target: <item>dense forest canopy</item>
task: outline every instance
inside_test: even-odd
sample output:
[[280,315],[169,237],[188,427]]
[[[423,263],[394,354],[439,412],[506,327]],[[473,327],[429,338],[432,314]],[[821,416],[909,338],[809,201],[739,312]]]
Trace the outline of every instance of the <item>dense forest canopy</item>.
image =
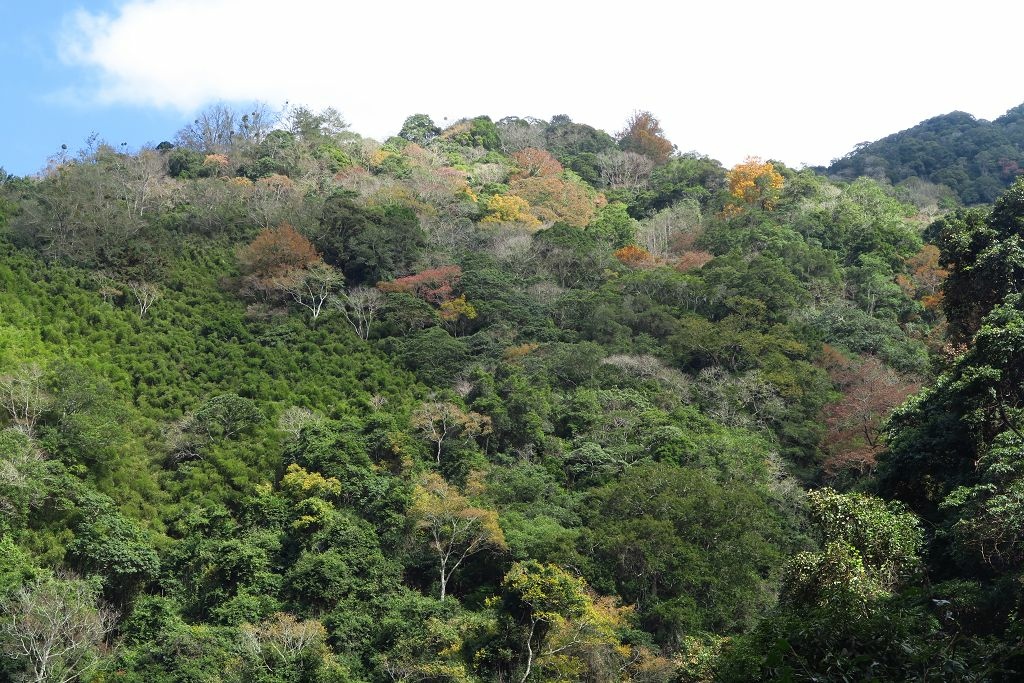
[[954,112],[926,120],[913,127],[873,142],[863,143],[841,159],[834,160],[825,171],[835,178],[849,180],[865,176],[904,186],[911,192],[922,192],[922,184],[937,186],[929,189],[939,199],[948,203],[952,200],[968,205],[994,202],[1024,170],[1024,105],[1019,105],[993,121],[978,119],[964,112]]
[[987,207],[946,211],[924,185],[910,191],[861,176],[839,180],[752,157],[728,170],[712,158],[676,151],[651,112],[637,112],[613,135],[567,118],[465,118],[445,127],[418,113],[383,143],[351,132],[339,112],[216,106],[155,148],[131,150],[92,138],[78,154],[63,149],[36,178],[2,177],[0,192],[0,566],[0,680],[98,683],[480,681],[1017,680],[1021,673],[1024,522],[1019,504],[1024,418],[1020,233],[1024,218],[1024,181]]

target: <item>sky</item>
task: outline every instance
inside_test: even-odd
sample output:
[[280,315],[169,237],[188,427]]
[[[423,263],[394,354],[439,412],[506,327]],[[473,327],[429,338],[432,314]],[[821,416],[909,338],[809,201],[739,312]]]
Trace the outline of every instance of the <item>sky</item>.
[[860,144],[912,126],[922,120],[959,109],[989,121],[1024,101],[1019,35],[1024,6],[1002,0],[946,1],[712,0],[519,0],[513,2],[365,0],[0,0],[0,82],[5,96],[0,111],[0,166],[17,175],[37,173],[63,144],[76,151],[93,132],[111,144],[135,148],[169,139],[201,109],[218,102],[244,108],[255,100],[280,110],[286,102],[315,110],[333,105],[359,134],[382,139],[397,133],[407,115],[423,112],[442,123],[477,115],[550,117],[559,113],[615,134],[634,111],[651,111],[680,151],[698,151],[731,166],[751,154],[796,166],[826,164]]

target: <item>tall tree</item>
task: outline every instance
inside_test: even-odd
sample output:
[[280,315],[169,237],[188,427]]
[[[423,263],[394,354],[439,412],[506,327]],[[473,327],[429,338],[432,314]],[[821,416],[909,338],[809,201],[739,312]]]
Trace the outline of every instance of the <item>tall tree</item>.
[[625,129],[618,134],[619,148],[625,152],[634,152],[649,157],[657,166],[666,163],[674,150],[674,145],[665,137],[659,121],[648,111],[640,111],[634,113],[627,121]]
[[244,273],[262,280],[283,276],[292,270],[305,268],[317,261],[319,257],[311,243],[288,223],[282,223],[277,228],[264,228],[252,242],[238,250],[238,259]]
[[423,404],[414,412],[411,421],[415,429],[423,434],[425,438],[435,444],[436,449],[435,454],[436,464],[440,464],[444,444],[450,439],[459,436],[468,438],[491,433],[491,419],[473,411],[466,412],[453,403],[445,401],[432,401]]
[[385,301],[383,292],[375,288],[360,286],[347,291],[341,290],[335,300],[336,307],[340,310],[358,336],[363,340],[367,340],[375,318],[384,305]]
[[[513,565],[502,582],[504,608],[524,623],[519,683],[525,683],[535,671],[569,672],[591,667],[605,658],[623,659],[623,649],[616,631],[625,625],[629,610],[615,607],[607,601],[595,600],[591,595],[585,582],[557,566],[530,560]],[[620,675],[627,665],[608,667]],[[579,666],[584,662],[590,665]]]
[[429,115],[425,114],[415,114],[406,118],[398,135],[402,138],[411,142],[423,145],[427,144],[441,132]]
[[414,490],[410,518],[415,522],[418,533],[426,537],[430,551],[436,556],[440,586],[440,600],[445,600],[451,578],[467,558],[485,550],[500,551],[507,547],[504,535],[498,523],[497,513],[492,510],[474,506],[469,499],[448,483],[439,474],[427,473]]
[[0,629],[7,654],[25,665],[21,680],[36,683],[71,683],[98,666],[107,636],[115,626],[116,613],[98,603],[92,585],[76,577],[43,575],[0,600]]
[[726,175],[730,195],[737,200],[749,206],[757,205],[766,210],[770,210],[774,208],[778,199],[778,195],[784,184],[784,179],[771,162],[762,162],[758,157],[748,157],[745,161],[734,166]]
[[944,306],[952,338],[955,343],[965,343],[979,329],[982,319],[1009,294],[1021,292],[1021,284],[1024,280],[1024,235],[1021,230],[1024,219],[1024,179],[1020,179],[997,201],[990,214],[978,209],[959,210],[939,220],[929,228],[929,232],[936,235],[941,252],[941,264],[950,271],[943,288]]
[[334,296],[344,281],[344,277],[334,267],[318,261],[305,268],[290,271],[286,274],[272,279],[272,286],[287,295],[295,303],[308,310],[314,321],[318,319],[324,307]]

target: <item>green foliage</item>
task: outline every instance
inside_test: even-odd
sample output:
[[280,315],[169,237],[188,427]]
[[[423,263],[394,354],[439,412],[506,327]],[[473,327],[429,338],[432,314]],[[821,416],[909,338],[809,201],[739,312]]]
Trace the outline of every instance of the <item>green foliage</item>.
[[[841,494],[829,489],[821,489],[807,494],[809,513],[824,548],[824,554],[818,558],[797,559],[789,571],[787,599],[796,603],[817,604],[827,608],[828,598],[822,595],[822,602],[815,603],[813,598],[805,594],[808,590],[840,590],[863,594],[868,599],[872,592],[893,591],[919,571],[923,534],[916,518],[899,505],[861,494]],[[840,579],[839,575],[846,575],[850,579]],[[803,561],[809,566],[799,566]]]
[[[1004,277],[1018,211],[1011,195],[992,216],[953,215],[927,232],[964,266],[947,287],[951,325],[975,326],[974,346],[950,357],[938,381],[893,418],[879,491],[905,498],[938,529],[926,556],[917,522],[899,506],[856,494],[813,492],[804,508],[800,489],[827,477],[822,408],[837,400],[824,345],[879,357],[900,370],[927,371],[942,320],[934,305],[924,313],[907,259],[921,250],[912,208],[869,179],[838,186],[807,171],[789,171],[773,205],[729,212],[721,164],[691,153],[658,164],[618,150],[611,135],[565,118],[459,121],[442,133],[426,115],[414,115],[383,146],[347,132],[338,112],[292,108],[282,128],[257,110],[240,118],[223,105],[204,113],[178,136],[182,144],[129,154],[98,144],[41,177],[0,182],[0,476],[0,588],[14,589],[61,565],[81,573],[124,615],[95,681],[280,681],[696,680],[832,674],[865,679],[872,660],[893,680],[927,661],[974,662],[1011,672],[1021,550],[1017,529],[1020,308]],[[306,257],[342,271],[346,290],[331,293],[314,325],[292,306],[275,273],[239,272],[239,249],[284,220],[313,245]],[[514,191],[510,155],[529,147],[555,156],[568,168],[560,178],[587,207],[539,230],[481,221],[489,196]],[[444,271],[460,275],[431,297],[390,286],[402,276]],[[937,657],[955,630],[931,599],[955,602],[957,623],[971,624],[956,657]],[[913,593],[925,570],[954,580],[927,597]],[[648,247],[650,259],[624,265],[613,255],[624,244]],[[559,200],[554,185],[536,188],[534,211]],[[159,294],[142,316],[144,292]]]
[[375,283],[408,273],[423,244],[424,236],[417,217],[411,209],[398,205],[387,205],[381,208],[360,207],[347,193],[339,193],[329,197],[324,204],[319,233],[312,241],[326,261],[341,268],[349,284]]
[[411,142],[423,145],[428,143],[442,131],[437,127],[429,116],[425,114],[415,114],[406,118],[398,135],[402,138]]
[[[603,588],[613,586],[626,601],[639,603],[641,620],[663,643],[692,630],[729,632],[749,626],[769,602],[764,591],[778,570],[782,556],[778,545],[785,524],[763,494],[750,485],[735,480],[726,488],[700,470],[659,463],[639,465],[626,471],[623,478],[596,491],[588,524],[595,553],[594,584]],[[741,518],[731,513],[740,508],[746,512]],[[701,550],[714,546],[713,554]]]
[[692,153],[687,153],[672,158],[665,164],[659,166],[652,171],[648,188],[641,191],[631,203],[630,214],[638,218],[647,217],[678,202],[690,199],[698,201],[702,207],[708,208],[717,194],[725,188],[725,170],[718,161]]
[[315,148],[313,155],[314,158],[324,161],[330,171],[336,173],[355,164],[350,156],[343,150],[334,144],[330,143],[322,143]]
[[638,227],[637,221],[629,216],[626,205],[620,202],[613,202],[599,209],[596,216],[588,225],[586,229],[601,239],[608,242],[616,249],[635,243]]
[[977,330],[983,317],[1011,293],[1017,292],[1017,284],[1024,268],[1021,253],[1020,221],[1024,213],[1024,180],[1019,180],[997,202],[990,213],[975,209],[957,211],[941,219],[929,228],[929,232],[936,235],[942,264],[951,270],[944,288],[944,307],[955,341],[968,341]]
[[169,174],[173,177],[186,179],[191,178],[197,178],[203,176],[203,164],[204,156],[199,152],[189,148],[182,147],[173,150],[167,154],[167,162]]
[[140,589],[158,576],[160,565],[159,557],[149,541],[135,523],[114,512],[105,512],[81,521],[75,530],[75,538],[68,548],[69,554],[75,565],[88,572],[97,572],[105,578],[108,592],[122,600]]
[[0,540],[0,593],[5,595],[16,589],[33,578],[37,570],[28,552],[17,546],[11,536],[5,535]]
[[888,179],[893,185],[914,177],[951,187],[964,204],[991,203],[1016,179],[1024,160],[1022,153],[1024,106],[1017,106],[993,121],[979,120],[964,112],[954,112],[926,120],[913,127],[874,142],[859,145],[848,155],[832,162],[828,169],[829,174],[848,179],[864,176]]
[[[566,158],[585,153],[597,154],[615,148],[615,141],[609,134],[585,124],[573,122],[567,115],[555,115],[551,120],[545,131],[546,143],[546,148],[559,159]],[[568,167],[572,164],[562,163]]]
[[807,323],[825,343],[856,353],[865,353],[877,356],[893,367],[904,372],[927,372],[929,360],[926,347],[920,342],[902,335],[898,322],[891,320],[881,320],[849,301],[843,300],[823,306],[807,317]]
[[414,333],[403,338],[392,340],[390,346],[397,362],[415,373],[421,380],[430,385],[446,385],[454,381],[467,367],[470,356],[465,342],[453,337],[441,327],[432,327]]
[[488,116],[479,116],[474,118],[457,122],[445,133],[445,137],[457,144],[469,147],[481,147],[487,150],[497,150],[500,146],[500,138],[497,127]]
[[253,159],[239,168],[239,175],[246,177],[253,181],[274,175],[292,176],[297,174],[301,154],[296,134],[290,131],[278,130],[272,130],[256,147],[252,155]]

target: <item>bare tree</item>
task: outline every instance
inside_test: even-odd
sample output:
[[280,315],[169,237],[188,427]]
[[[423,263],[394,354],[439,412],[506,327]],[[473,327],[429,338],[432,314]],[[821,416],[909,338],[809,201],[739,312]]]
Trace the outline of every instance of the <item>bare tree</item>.
[[141,217],[152,207],[155,201],[166,193],[167,180],[164,158],[153,149],[142,149],[136,155],[126,154],[119,154],[112,168],[112,177],[117,186],[123,202],[130,216]]
[[197,428],[197,420],[194,412],[189,411],[165,429],[164,434],[170,464],[177,465],[184,462],[202,459],[202,453],[210,437]]
[[637,191],[647,186],[654,164],[650,158],[634,152],[624,152],[613,150],[599,154],[597,160],[601,176],[602,183],[609,188]]
[[14,425],[23,431],[31,434],[41,416],[49,406],[52,400],[45,387],[45,372],[39,364],[32,363],[21,366],[15,373],[0,376],[0,404],[5,409]]
[[784,403],[776,388],[756,370],[739,375],[732,375],[720,366],[712,366],[701,371],[692,386],[705,411],[717,421],[731,427],[754,428],[764,427],[783,410]]
[[616,354],[604,358],[600,363],[613,366],[631,375],[643,378],[657,379],[683,396],[689,398],[691,382],[689,376],[667,365],[660,359],[652,355],[646,354],[633,355],[625,354]]
[[237,129],[237,135],[246,142],[254,145],[259,144],[278,123],[280,116],[272,111],[266,103],[257,102],[252,105],[251,111],[242,115],[239,119]]
[[174,188],[180,198],[180,204],[188,209],[188,219],[194,229],[208,235],[215,233],[222,228],[227,215],[234,214],[247,198],[249,188],[217,179],[204,179],[191,180]]
[[467,413],[453,403],[435,401],[425,403],[412,414],[412,426],[422,433],[426,439],[435,444],[435,462],[440,465],[443,445],[449,438],[459,435],[469,438],[482,435],[490,434],[492,430],[491,418],[472,411]]
[[207,153],[226,152],[231,149],[236,134],[237,118],[236,112],[222,102],[211,106],[199,113],[193,123],[179,130],[176,136],[176,140],[179,145]]
[[106,303],[112,304],[115,298],[122,296],[124,292],[119,288],[119,284],[108,272],[102,271],[92,271],[91,277],[97,287],[97,291]]
[[301,196],[297,187],[291,179],[283,175],[275,174],[258,180],[247,190],[245,207],[247,216],[253,223],[264,229],[268,229],[281,223],[290,215],[296,211],[301,202]]
[[291,614],[280,612],[258,624],[245,623],[240,627],[237,648],[240,655],[257,669],[272,673],[281,668],[297,663],[306,654],[324,652],[327,633],[321,622],[313,619],[300,621]]
[[314,321],[319,317],[325,304],[332,299],[343,281],[343,276],[334,268],[322,262],[317,262],[307,268],[294,270],[286,275],[272,280],[272,285],[277,289],[285,293],[296,303],[310,311]]
[[281,431],[288,433],[294,440],[298,439],[303,429],[308,426],[315,424],[323,420],[321,415],[309,409],[296,406],[291,406],[283,411],[278,420],[277,424],[277,428]]
[[509,117],[500,121],[497,125],[502,152],[509,154],[531,147],[536,148],[545,148],[545,122],[529,119],[522,119],[515,117]]
[[123,213],[117,203],[106,200],[107,178],[95,164],[71,161],[64,154],[58,159],[51,159],[51,164],[38,184],[32,200],[23,203],[22,210],[11,223],[14,230],[37,245],[48,258],[81,262],[94,258],[102,237],[108,228],[123,219]]
[[353,289],[347,293],[343,292],[334,302],[336,307],[340,310],[361,339],[366,340],[368,336],[374,318],[383,305],[385,300],[384,295],[376,288],[361,286]]
[[144,281],[132,281],[127,284],[127,287],[136,300],[140,317],[144,317],[155,301],[159,299],[162,294],[158,285]]
[[693,199],[685,199],[659,212],[649,219],[642,221],[638,236],[638,242],[652,254],[665,259],[675,253],[690,250],[703,231],[703,218],[699,204]]
[[449,254],[455,253],[461,249],[469,249],[473,238],[472,223],[469,216],[474,207],[469,203],[452,201],[439,205],[437,211],[429,213],[423,217],[423,224],[428,236],[429,243],[439,251]]
[[99,662],[107,635],[114,629],[117,613],[98,603],[96,593],[90,584],[72,575],[47,576],[37,579],[15,591],[0,602],[0,628],[6,654],[25,665],[19,680],[35,683],[70,683],[94,668]]
[[43,470],[44,456],[28,435],[11,431],[0,431],[0,509],[0,518],[24,518],[32,514],[44,500],[46,492],[44,487],[39,486],[40,477],[44,476]]
[[537,271],[539,260],[531,232],[526,229],[516,229],[511,227],[495,232],[491,239],[489,250],[505,266],[519,277],[526,279]]

